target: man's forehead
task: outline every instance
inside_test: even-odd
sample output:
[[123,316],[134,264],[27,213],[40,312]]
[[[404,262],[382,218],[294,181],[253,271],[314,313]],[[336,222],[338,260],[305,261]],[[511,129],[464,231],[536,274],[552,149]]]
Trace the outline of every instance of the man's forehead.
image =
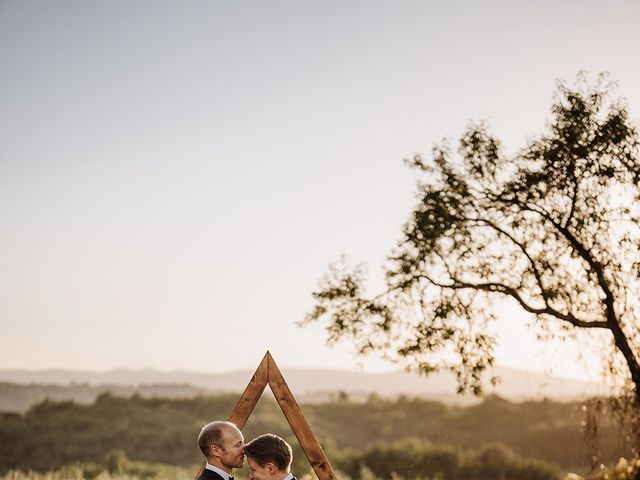
[[241,440],[243,440],[243,436],[241,432],[237,427],[230,425],[226,425],[224,429],[223,430],[223,438],[234,441]]

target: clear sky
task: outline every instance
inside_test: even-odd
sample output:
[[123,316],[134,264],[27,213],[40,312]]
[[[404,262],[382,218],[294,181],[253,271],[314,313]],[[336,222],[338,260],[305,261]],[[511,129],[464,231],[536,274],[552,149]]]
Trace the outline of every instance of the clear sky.
[[[636,121],[640,116],[640,3],[636,1],[353,1],[54,1],[1,1],[0,9],[0,368],[74,368],[101,370],[119,367],[197,370],[216,372],[255,367],[267,348],[282,366],[356,368],[347,345],[328,349],[320,326],[302,329],[294,325],[312,305],[310,294],[328,265],[345,253],[377,270],[397,239],[414,202],[415,176],[401,160],[429,149],[444,137],[457,138],[469,120],[486,120],[511,152],[544,128],[556,79],[574,80],[577,71],[610,72]],[[523,327],[524,316],[504,305],[498,360],[502,365],[537,370],[555,368],[560,375],[585,376],[570,346],[540,348]],[[372,359],[364,368],[370,371],[396,368]]]

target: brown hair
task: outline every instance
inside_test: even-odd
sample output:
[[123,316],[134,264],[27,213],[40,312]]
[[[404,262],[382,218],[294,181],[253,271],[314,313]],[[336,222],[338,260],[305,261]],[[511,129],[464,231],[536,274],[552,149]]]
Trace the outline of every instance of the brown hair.
[[246,455],[256,461],[259,465],[264,466],[268,463],[273,463],[279,470],[288,472],[292,461],[293,456],[291,446],[283,439],[276,435],[268,433],[260,436],[254,439],[245,445],[245,449]]

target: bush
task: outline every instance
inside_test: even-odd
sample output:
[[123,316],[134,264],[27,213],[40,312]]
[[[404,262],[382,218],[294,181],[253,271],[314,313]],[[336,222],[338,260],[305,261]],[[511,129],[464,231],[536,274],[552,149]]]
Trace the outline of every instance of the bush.
[[621,457],[615,467],[607,469],[602,465],[599,471],[585,477],[572,473],[566,475],[563,480],[630,480],[634,479],[636,474],[640,471],[640,458],[629,460]]
[[394,443],[388,446],[375,447],[360,454],[351,454],[336,458],[336,465],[348,475],[357,480],[368,480],[374,478],[390,479],[395,475],[407,479],[485,480],[557,480],[561,478],[561,473],[558,467],[544,462],[520,457],[507,447],[500,444],[489,444],[476,451],[465,452],[450,446],[435,445],[420,439],[411,439]]

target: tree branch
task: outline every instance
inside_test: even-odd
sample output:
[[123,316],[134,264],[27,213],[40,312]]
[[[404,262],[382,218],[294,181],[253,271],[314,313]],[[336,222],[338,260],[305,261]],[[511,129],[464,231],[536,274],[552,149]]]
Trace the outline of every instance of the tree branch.
[[518,241],[508,232],[492,222],[488,220],[479,218],[480,219],[466,218],[464,220],[473,222],[482,223],[492,228],[499,233],[506,237],[515,245],[519,248],[528,260],[532,269],[542,297],[546,306],[549,306],[549,295],[543,284],[542,277],[536,265],[534,260],[529,253],[523,243]]
[[[523,204],[518,202],[523,208],[541,215],[543,219],[550,223],[558,232],[562,234],[579,256],[584,259],[596,275],[597,281],[605,296],[603,301],[605,308],[606,317],[605,328],[609,329],[613,335],[615,344],[625,358],[630,368],[630,372],[635,385],[640,385],[640,365],[625,333],[618,319],[615,309],[615,302],[613,293],[605,276],[604,270],[604,266],[592,256],[588,250],[573,234],[568,227],[562,225],[556,221],[546,212],[533,207],[527,203]],[[640,402],[640,387],[635,392]]]
[[571,205],[569,213],[564,223],[564,228],[567,228],[573,216],[575,210],[577,197],[578,187],[578,179],[572,174],[573,179],[571,201]]
[[450,289],[454,290],[463,289],[470,289],[502,294],[510,297],[516,300],[525,311],[537,315],[549,315],[567,322],[576,327],[585,328],[609,328],[607,321],[587,321],[579,319],[570,313],[565,314],[547,305],[543,308],[537,308],[532,306],[525,301],[515,288],[496,282],[486,282],[480,283],[464,282],[451,276],[451,283],[443,283],[435,280],[426,274],[418,275],[435,286],[445,289]]

